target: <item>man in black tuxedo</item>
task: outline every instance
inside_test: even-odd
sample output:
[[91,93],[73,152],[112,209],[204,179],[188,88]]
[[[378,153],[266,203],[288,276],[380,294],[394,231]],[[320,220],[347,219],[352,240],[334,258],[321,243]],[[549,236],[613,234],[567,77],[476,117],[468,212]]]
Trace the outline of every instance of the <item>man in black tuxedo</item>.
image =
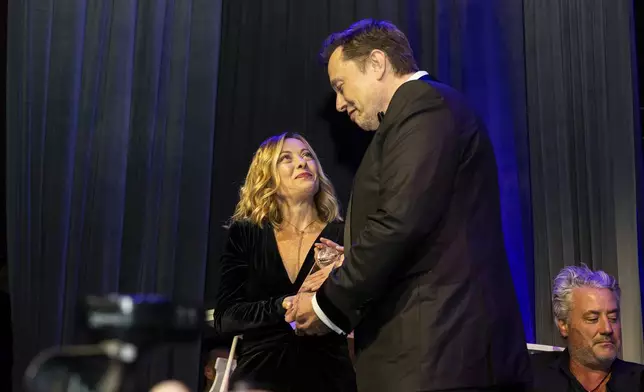
[[457,91],[430,78],[427,72],[419,71],[406,36],[389,22],[365,20],[327,38],[322,53],[336,97],[336,110],[345,111],[362,130],[376,132],[355,176],[346,224],[344,265],[332,273],[317,292],[300,294],[285,319],[295,320],[298,333],[314,334],[355,332],[356,366],[359,391],[381,391],[504,390],[521,391],[530,382],[530,368],[521,318],[503,242],[496,163],[492,146],[483,124]]
[[644,366],[617,358],[621,345],[620,299],[621,291],[615,278],[602,271],[593,271],[585,266],[570,266],[563,269],[556,277],[553,284],[552,305],[556,323],[561,335],[566,341],[566,349],[562,352],[537,353],[531,356],[534,375],[534,392],[560,391],[565,392],[636,392],[644,390],[642,382],[644,375]]

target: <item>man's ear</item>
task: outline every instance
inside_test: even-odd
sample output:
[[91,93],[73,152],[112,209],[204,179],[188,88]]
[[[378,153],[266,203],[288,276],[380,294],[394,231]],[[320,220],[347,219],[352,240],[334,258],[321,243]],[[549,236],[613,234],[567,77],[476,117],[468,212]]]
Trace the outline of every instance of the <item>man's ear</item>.
[[366,67],[371,71],[375,73],[377,80],[383,79],[386,73],[388,67],[390,66],[388,62],[386,54],[382,50],[378,49],[373,49],[369,55],[366,62]]
[[563,320],[557,320],[557,325],[560,333],[562,337],[567,338],[569,334],[569,331],[567,323]]

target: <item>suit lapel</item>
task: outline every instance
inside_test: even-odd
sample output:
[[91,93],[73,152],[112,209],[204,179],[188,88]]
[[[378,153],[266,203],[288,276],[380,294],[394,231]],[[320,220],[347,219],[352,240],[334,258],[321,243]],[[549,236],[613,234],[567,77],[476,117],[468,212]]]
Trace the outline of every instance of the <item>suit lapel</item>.
[[348,204],[347,212],[345,220],[343,244],[345,248],[345,254],[350,251],[352,241],[351,238],[351,216],[352,196],[351,192],[350,198]]
[[[370,179],[373,175],[373,165],[379,164],[380,158],[380,152],[374,157],[374,148],[378,148],[379,151],[382,147],[377,144],[381,142],[382,137],[380,127],[373,137],[363,157],[360,165],[354,176],[352,183],[351,191],[346,216],[343,241],[344,239],[345,255],[350,249],[354,239],[356,240],[365,223],[365,210],[370,211],[368,204],[362,199],[364,196],[364,189],[359,188],[364,181],[376,181]],[[353,195],[357,192],[362,197],[358,206],[357,215],[351,213],[352,209]],[[352,234],[352,229],[357,227],[356,238]],[[357,218],[353,219],[353,215]]]

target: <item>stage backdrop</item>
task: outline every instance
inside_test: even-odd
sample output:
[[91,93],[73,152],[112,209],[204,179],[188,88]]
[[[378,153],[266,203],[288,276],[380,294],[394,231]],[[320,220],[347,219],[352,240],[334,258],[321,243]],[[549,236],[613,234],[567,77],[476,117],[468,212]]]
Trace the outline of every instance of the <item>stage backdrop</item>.
[[[221,2],[209,0],[104,0],[10,0],[9,5],[7,103],[8,110],[7,175],[8,246],[15,346],[14,391],[21,391],[26,364],[43,348],[79,341],[77,304],[85,295],[118,292],[157,292],[180,301],[200,302],[203,296],[209,215]],[[184,380],[196,391],[199,366],[199,342],[155,351],[137,374],[142,383],[135,390],[146,390],[144,384],[170,377]]]

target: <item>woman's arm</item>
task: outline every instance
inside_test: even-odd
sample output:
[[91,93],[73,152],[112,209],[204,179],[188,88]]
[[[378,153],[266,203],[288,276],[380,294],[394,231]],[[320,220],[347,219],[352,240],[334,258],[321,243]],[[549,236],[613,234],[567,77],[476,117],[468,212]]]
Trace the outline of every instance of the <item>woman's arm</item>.
[[282,301],[287,296],[271,297],[258,301],[249,301],[246,297],[246,286],[248,282],[249,256],[249,243],[248,238],[252,229],[248,224],[233,224],[230,228],[227,242],[224,253],[221,258],[221,280],[216,302],[214,317],[214,327],[217,332],[224,334],[241,334],[249,330],[284,322],[285,311],[282,306]]

